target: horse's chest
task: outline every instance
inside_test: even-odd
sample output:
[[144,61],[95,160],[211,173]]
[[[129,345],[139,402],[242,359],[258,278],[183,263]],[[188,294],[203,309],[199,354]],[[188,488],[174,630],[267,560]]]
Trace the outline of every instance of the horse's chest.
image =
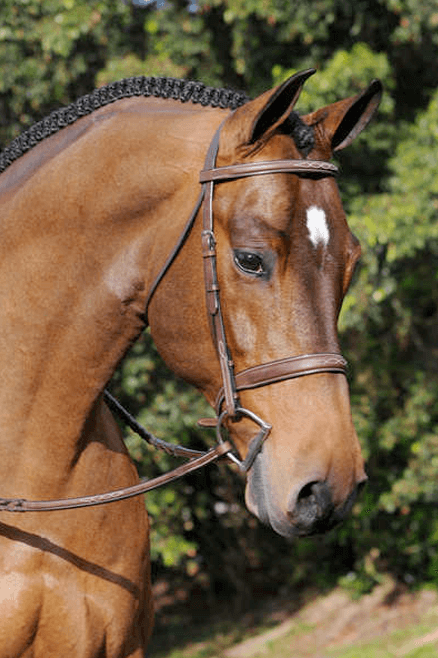
[[130,593],[121,591],[117,585],[91,576],[74,564],[65,561],[66,556],[42,555],[40,551],[9,542],[10,546],[2,554],[3,569],[0,579],[0,658],[58,658],[62,655],[71,658],[95,658],[102,656],[109,658],[119,658],[125,655],[123,647],[127,636],[132,632],[132,621],[136,616],[137,606]]

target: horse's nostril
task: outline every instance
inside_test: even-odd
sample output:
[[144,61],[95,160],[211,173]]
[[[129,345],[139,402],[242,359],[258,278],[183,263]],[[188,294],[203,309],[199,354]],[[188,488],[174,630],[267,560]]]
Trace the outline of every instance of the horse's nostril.
[[329,486],[324,482],[310,482],[303,487],[300,492],[297,499],[297,506],[304,509],[315,510],[317,517],[322,518],[333,511],[333,505]]
[[317,487],[318,483],[319,482],[310,482],[304,486],[300,491],[297,497],[297,502],[304,500],[308,500],[310,498],[315,496],[313,489]]
[[304,534],[308,534],[314,532],[319,532],[327,525],[329,525],[329,520],[333,515],[334,507],[328,485],[324,482],[309,482],[300,490],[293,510],[291,510],[290,515],[298,530]]

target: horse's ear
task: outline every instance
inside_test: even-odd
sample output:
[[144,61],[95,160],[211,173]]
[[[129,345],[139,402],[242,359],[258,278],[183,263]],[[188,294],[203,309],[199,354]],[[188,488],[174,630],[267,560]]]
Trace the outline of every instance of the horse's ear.
[[338,151],[351,144],[354,139],[366,126],[380,103],[382,92],[382,83],[378,80],[374,80],[365,91],[353,97],[348,98],[323,108],[303,118],[308,125],[322,125],[324,133],[330,140],[332,151]]
[[226,122],[222,131],[224,136],[222,143],[231,145],[235,148],[250,146],[261,140],[267,140],[272,133],[289,115],[298,99],[303,84],[316,70],[310,69],[295,74],[279,86],[264,93],[255,99],[238,108]]
[[253,122],[252,121],[250,136],[248,140],[249,145],[263,138],[267,138],[289,115],[298,99],[303,85],[308,78],[315,73],[315,69],[309,69],[297,73],[273,90],[266,92],[253,102],[256,110]]

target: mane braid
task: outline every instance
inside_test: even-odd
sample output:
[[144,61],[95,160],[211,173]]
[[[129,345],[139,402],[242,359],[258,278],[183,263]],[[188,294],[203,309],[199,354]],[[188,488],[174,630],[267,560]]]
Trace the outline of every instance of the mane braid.
[[204,83],[171,78],[137,76],[111,83],[95,90],[63,108],[53,111],[50,115],[31,126],[11,142],[0,154],[0,174],[16,160],[46,138],[75,122],[82,117],[90,114],[100,108],[123,98],[129,98],[137,96],[152,96],[165,99],[172,99],[207,106],[233,110],[246,103],[249,99],[244,93],[222,88],[207,87]]
[[307,125],[295,111],[292,111],[280,128],[282,132],[291,136],[294,140],[299,151],[306,157],[315,146],[314,130],[313,127]]

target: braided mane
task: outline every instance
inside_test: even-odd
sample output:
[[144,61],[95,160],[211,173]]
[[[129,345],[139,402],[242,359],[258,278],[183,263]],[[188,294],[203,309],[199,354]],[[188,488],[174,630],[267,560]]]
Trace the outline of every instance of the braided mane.
[[11,142],[0,154],[0,173],[28,151],[46,138],[50,136],[84,116],[92,113],[100,108],[123,98],[129,98],[137,96],[153,96],[165,99],[171,99],[214,107],[233,110],[247,102],[249,98],[243,93],[234,91],[229,89],[209,87],[202,83],[171,78],[136,76],[112,83],[97,89],[63,108],[53,111],[50,115],[31,126]]

